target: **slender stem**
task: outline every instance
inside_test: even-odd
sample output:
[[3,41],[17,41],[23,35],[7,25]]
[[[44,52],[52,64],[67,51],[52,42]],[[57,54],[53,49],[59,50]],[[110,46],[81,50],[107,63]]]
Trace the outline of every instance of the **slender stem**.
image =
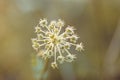
[[56,47],[55,45],[54,52],[54,56],[55,54],[54,58],[54,62],[56,62]]
[[49,61],[47,58],[45,61],[45,63],[40,75],[41,75],[41,78],[38,80],[44,80],[44,76],[48,69],[48,65]]
[[57,44],[57,48],[59,52],[60,56],[62,56],[62,54],[59,47],[58,46]]
[[58,32],[57,35],[59,35],[61,31],[61,27],[60,27]]
[[51,32],[51,30],[46,26],[45,26],[48,31]]
[[70,55],[71,54],[67,49],[63,49]]

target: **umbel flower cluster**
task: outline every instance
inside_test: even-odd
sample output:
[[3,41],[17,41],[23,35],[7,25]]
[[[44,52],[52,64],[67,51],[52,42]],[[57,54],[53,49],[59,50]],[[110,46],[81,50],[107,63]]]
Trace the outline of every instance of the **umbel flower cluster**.
[[50,21],[52,22],[48,23],[47,19],[40,19],[39,23],[35,28],[35,32],[37,35],[37,37],[36,38],[32,38],[32,47],[37,51],[39,56],[40,56],[45,60],[51,58],[53,62],[52,61],[51,65],[53,68],[57,68],[59,62],[60,63],[67,62],[72,62],[76,57],[74,53],[73,55],[70,51],[72,45],[73,46],[75,47],[75,50],[79,51],[84,50],[83,47],[83,45],[81,41],[78,45],[77,42],[78,38],[79,38],[74,32],[74,27],[68,25],[62,33],[62,30],[61,29],[65,26],[64,22],[60,19],[57,20],[59,21]]

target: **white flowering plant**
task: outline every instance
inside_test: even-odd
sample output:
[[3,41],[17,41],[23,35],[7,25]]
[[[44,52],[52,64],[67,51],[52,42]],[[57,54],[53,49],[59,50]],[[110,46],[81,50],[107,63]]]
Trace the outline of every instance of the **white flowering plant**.
[[51,65],[53,68],[57,68],[58,67],[58,63],[70,62],[74,61],[74,60],[76,57],[76,55],[71,53],[70,50],[72,45],[73,46],[75,47],[75,50],[80,51],[84,50],[83,45],[83,44],[81,41],[78,45],[77,42],[77,41],[79,37],[75,34],[74,30],[75,31],[74,27],[68,25],[63,32],[62,29],[65,26],[64,21],[60,20],[62,19],[58,19],[58,21],[51,21],[49,24],[47,20],[48,19],[40,19],[39,23],[35,28],[35,32],[37,35],[37,37],[35,38],[30,39],[32,40],[32,47],[37,51],[37,55],[41,57],[45,60],[47,59],[51,59],[51,57],[53,61],[52,61]]

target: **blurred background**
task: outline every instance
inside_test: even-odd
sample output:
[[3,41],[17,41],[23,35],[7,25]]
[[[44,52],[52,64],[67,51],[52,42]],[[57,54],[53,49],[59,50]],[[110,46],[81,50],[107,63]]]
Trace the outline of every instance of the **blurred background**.
[[[60,65],[60,69],[55,70],[51,68],[48,69],[47,74],[45,80],[120,80],[120,0],[0,0],[0,80],[36,80],[34,74],[35,76],[35,74],[34,70],[32,65],[31,67],[31,54],[35,52],[31,46],[31,38],[35,36],[34,32],[34,28],[38,22],[40,18],[46,18],[49,20],[56,20],[60,18],[60,19],[64,20],[66,24],[75,26],[76,30],[76,32],[80,37],[80,41],[84,42],[84,47],[85,51],[81,52],[83,53],[78,54],[77,59],[72,63],[71,63]],[[38,68],[39,66],[36,62],[34,66],[34,68]],[[40,67],[41,67],[42,63],[41,62]],[[40,76],[39,74],[36,75]]]

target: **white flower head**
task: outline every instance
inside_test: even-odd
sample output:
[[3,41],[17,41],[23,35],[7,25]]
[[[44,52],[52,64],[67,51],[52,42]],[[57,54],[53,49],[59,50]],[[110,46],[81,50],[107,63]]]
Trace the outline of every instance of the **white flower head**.
[[[79,51],[83,50],[83,46],[82,43],[78,44],[76,43],[79,37],[78,36],[73,33],[75,33],[74,30],[75,30],[74,27],[68,26],[63,33],[61,30],[64,26],[65,25],[63,21],[60,19],[57,20],[59,21],[52,21],[49,23],[48,24],[47,19],[40,19],[39,26],[38,24],[36,28],[35,26],[35,32],[37,33],[37,37],[32,39],[32,45],[35,50],[38,51],[38,55],[40,55],[44,60],[53,58],[53,63],[52,61],[51,65],[53,68],[57,68],[58,67],[58,63],[60,63],[60,64],[64,62],[72,62],[76,57],[75,55],[70,52],[70,50],[72,46],[77,47],[74,49]],[[41,52],[43,53],[39,53],[41,49],[42,48],[45,50],[43,51]]]

